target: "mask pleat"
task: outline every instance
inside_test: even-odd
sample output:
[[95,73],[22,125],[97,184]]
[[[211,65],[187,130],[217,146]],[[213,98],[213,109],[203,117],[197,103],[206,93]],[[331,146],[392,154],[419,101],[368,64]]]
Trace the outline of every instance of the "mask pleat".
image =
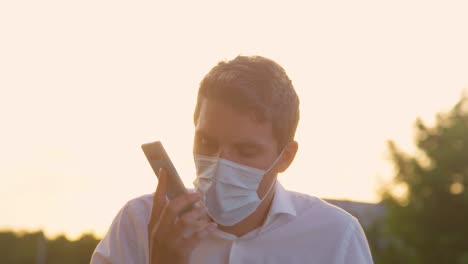
[[194,157],[197,170],[197,178],[194,183],[196,189],[201,192],[209,214],[216,222],[222,225],[229,226],[233,225],[244,219],[254,211],[262,201],[257,194],[257,190],[262,179],[267,171],[250,167],[220,158],[195,155]]

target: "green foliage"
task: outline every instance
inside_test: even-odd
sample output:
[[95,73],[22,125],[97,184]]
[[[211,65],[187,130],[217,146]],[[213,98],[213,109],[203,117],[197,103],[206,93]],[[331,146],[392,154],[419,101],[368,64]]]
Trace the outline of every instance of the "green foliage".
[[[16,233],[8,231],[0,232],[0,263],[9,264],[27,264],[36,263],[38,256],[42,251],[44,258],[46,264],[65,263],[74,264],[89,263],[93,252],[99,241],[91,234],[85,234],[75,241],[70,241],[64,236],[60,236],[52,240],[45,239],[42,232],[28,233]],[[42,246],[43,251],[39,250]]]
[[[379,236],[385,240],[385,246],[380,248],[373,246],[377,263],[452,263],[457,264],[468,263],[468,108],[468,99],[463,97],[450,112],[437,115],[436,124],[432,127],[428,127],[420,120],[416,120],[416,135],[415,142],[419,152],[413,156],[403,152],[392,142],[388,143],[396,174],[392,184],[384,188],[382,195],[382,199],[386,207],[387,216],[381,227],[370,232],[370,236]],[[406,190],[402,196],[395,193],[396,189]]]

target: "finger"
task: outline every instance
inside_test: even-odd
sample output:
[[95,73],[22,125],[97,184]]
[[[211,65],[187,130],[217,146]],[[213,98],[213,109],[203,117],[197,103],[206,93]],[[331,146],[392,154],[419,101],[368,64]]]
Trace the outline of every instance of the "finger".
[[155,193],[153,197],[153,202],[149,225],[154,226],[155,224],[158,220],[167,202],[166,195],[167,191],[167,175],[166,171],[162,168],[160,168],[159,173],[158,180],[158,184]]
[[203,226],[207,224],[207,221],[205,221],[205,217],[207,213],[207,209],[204,207],[200,207],[202,208],[195,208],[187,212],[180,216],[179,215],[179,219],[178,223],[183,226],[186,227],[194,226],[198,229]]
[[170,200],[164,208],[160,219],[160,223],[163,227],[173,224],[176,219],[183,211],[191,206],[196,202],[200,200],[200,195],[197,193],[187,193],[176,198],[172,200]]
[[209,235],[215,230],[217,229],[217,225],[215,222],[211,222],[209,223],[208,223],[198,231],[193,233],[185,242],[188,246],[193,247],[197,245],[200,241],[204,239]]
[[195,203],[194,207],[197,208],[203,208],[201,207],[205,208],[206,212],[202,217],[202,220],[206,222],[206,223],[209,222],[214,222],[214,221],[208,214],[208,210],[206,206],[202,201],[199,201]]
[[176,224],[173,231],[175,236],[179,237],[184,238],[190,237],[193,233],[197,232],[204,228],[208,223],[205,217],[203,217],[206,213],[206,208],[195,208],[186,213],[185,213],[176,220]]

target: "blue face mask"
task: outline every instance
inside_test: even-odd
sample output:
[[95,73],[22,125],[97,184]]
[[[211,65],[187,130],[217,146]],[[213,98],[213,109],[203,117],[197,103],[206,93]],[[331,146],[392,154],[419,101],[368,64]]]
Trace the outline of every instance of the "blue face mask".
[[195,163],[197,171],[197,177],[194,183],[196,190],[201,193],[205,204],[207,207],[209,216],[219,224],[225,226],[231,226],[237,224],[255,211],[274,186],[274,182],[270,187],[267,193],[261,200],[256,193],[262,178],[276,165],[283,153],[283,150],[278,157],[268,170],[263,170],[246,166],[221,158],[198,155],[194,156]]

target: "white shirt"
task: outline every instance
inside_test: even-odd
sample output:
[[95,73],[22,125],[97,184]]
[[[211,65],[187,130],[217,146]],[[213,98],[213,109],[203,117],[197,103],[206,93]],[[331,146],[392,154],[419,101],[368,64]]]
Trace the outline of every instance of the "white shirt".
[[[365,235],[357,219],[343,210],[315,197],[287,191],[278,182],[275,187],[275,193],[272,204],[264,225],[241,237],[237,237],[216,229],[211,236],[196,247],[191,256],[190,263],[285,263],[292,264],[297,263],[336,264],[364,264],[373,263]],[[93,254],[91,264],[109,263],[144,264],[149,263],[148,240],[147,227],[152,207],[153,193],[130,200],[119,212],[115,218],[107,234],[98,245]]]

